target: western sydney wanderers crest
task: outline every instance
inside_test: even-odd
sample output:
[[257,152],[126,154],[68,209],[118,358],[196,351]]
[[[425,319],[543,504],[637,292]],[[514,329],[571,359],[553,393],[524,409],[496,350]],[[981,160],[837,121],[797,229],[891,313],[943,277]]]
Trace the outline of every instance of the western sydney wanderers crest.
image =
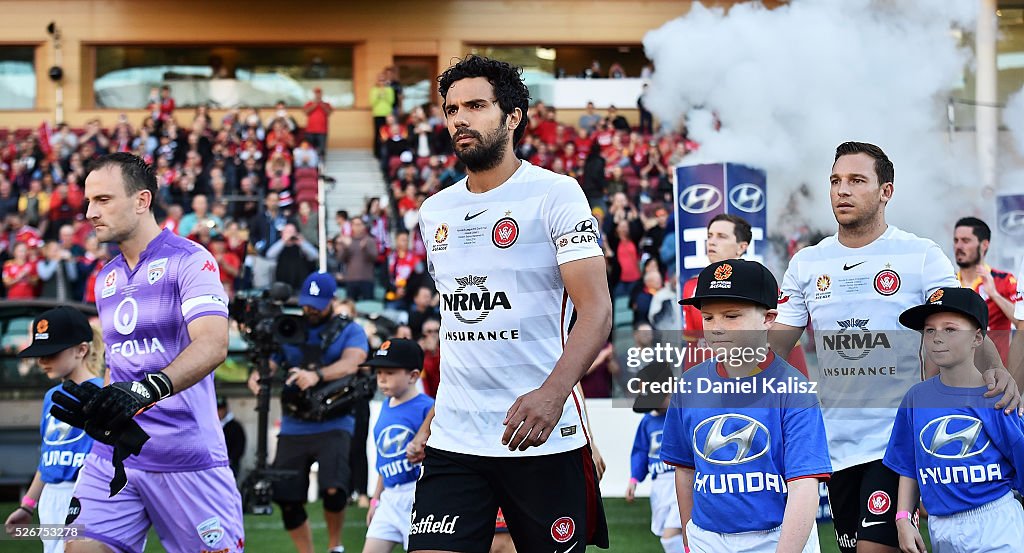
[[506,212],[506,216],[498,220],[495,224],[492,231],[492,241],[495,246],[503,249],[511,247],[517,240],[519,232],[518,223],[511,217],[507,215],[511,212]]
[[571,539],[575,533],[575,521],[570,517],[561,517],[552,524],[551,531],[551,535],[554,540],[559,543],[564,543]]
[[870,513],[876,515],[881,515],[887,512],[890,508],[891,504],[891,500],[889,496],[886,492],[880,490],[872,493],[868,500],[867,506]]
[[901,285],[901,281],[899,275],[887,265],[886,268],[879,272],[874,279],[874,287],[875,291],[884,296],[890,296],[896,293],[899,289]]

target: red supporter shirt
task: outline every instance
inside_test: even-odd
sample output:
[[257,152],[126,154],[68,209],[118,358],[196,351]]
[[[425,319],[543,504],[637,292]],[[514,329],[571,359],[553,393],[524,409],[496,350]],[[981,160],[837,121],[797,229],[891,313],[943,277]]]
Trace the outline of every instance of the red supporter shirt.
[[435,398],[439,384],[440,378],[440,356],[439,351],[424,351],[423,369],[421,372],[421,381],[423,385],[424,393],[432,398]]
[[[962,281],[960,272],[958,272],[957,277],[963,287],[969,287],[979,294],[985,301],[988,308],[989,323],[988,327],[989,335],[997,349],[1005,366],[1008,360],[1012,322],[1003,312],[995,301],[991,299],[982,286],[982,280],[980,276],[975,278],[974,282],[969,284]],[[1001,296],[1014,303],[1020,299],[1016,293],[1017,279],[1012,273],[997,270],[985,265],[980,270],[988,270],[992,276],[997,291]]]
[[640,280],[641,276],[639,268],[639,255],[635,244],[629,240],[620,240],[616,252],[621,269],[620,281],[627,283],[635,282]]
[[37,275],[36,267],[36,263],[31,261],[21,264],[12,259],[4,263],[3,270],[3,275],[4,279],[17,279],[19,280],[7,288],[7,299],[33,299],[37,297],[35,285],[32,281],[31,277]]
[[[321,102],[314,110],[308,113],[307,118],[307,123],[305,131],[309,133],[322,134],[327,134],[328,116],[327,109],[331,106],[326,102]],[[314,102],[308,102],[304,109],[308,110],[314,106]]]
[[403,256],[399,257],[396,251],[389,256],[388,265],[389,274],[393,277],[393,281],[396,285],[405,286],[409,278],[416,270],[419,265],[422,261],[420,257],[408,250]]

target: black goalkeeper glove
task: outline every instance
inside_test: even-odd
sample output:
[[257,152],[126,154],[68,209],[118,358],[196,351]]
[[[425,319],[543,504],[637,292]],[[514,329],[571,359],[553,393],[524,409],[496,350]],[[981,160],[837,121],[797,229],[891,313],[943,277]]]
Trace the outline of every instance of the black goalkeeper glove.
[[125,427],[135,416],[152,407],[156,402],[172,395],[173,387],[169,378],[162,372],[148,373],[143,380],[130,382],[116,382],[99,390],[84,406],[82,410],[87,420],[115,433]]

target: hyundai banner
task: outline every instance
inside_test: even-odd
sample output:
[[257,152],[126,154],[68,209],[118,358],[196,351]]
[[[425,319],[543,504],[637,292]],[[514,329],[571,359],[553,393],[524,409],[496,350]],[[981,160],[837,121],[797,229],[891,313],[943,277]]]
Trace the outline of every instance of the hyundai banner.
[[[997,196],[995,234],[993,238],[994,251],[998,251],[1000,257],[989,256],[989,262],[993,265],[1012,272],[1016,272],[1024,255],[1024,194],[1007,194]],[[1017,274],[1018,279],[1022,276]]]
[[766,176],[763,170],[735,163],[715,163],[675,167],[674,196],[676,202],[677,272],[681,282],[695,276],[709,263],[706,253],[707,225],[716,215],[724,213],[735,214],[747,220],[752,226],[752,240],[744,258],[764,263],[760,252],[765,240],[767,216]]

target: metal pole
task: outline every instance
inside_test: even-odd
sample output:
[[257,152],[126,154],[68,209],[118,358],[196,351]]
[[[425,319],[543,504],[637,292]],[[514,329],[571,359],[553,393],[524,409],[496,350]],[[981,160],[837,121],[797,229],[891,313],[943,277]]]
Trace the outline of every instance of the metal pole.
[[326,222],[326,217],[324,169],[324,164],[321,162],[318,172],[318,188],[317,192],[318,208],[318,236],[319,262],[320,272],[327,272],[327,267],[326,263],[327,249]]
[[980,181],[985,192],[994,193],[997,181],[997,158],[998,120],[999,110],[995,106],[997,102],[997,14],[997,0],[979,0],[979,10],[976,27],[976,38],[975,47],[977,63],[975,101],[976,125],[976,144]]

